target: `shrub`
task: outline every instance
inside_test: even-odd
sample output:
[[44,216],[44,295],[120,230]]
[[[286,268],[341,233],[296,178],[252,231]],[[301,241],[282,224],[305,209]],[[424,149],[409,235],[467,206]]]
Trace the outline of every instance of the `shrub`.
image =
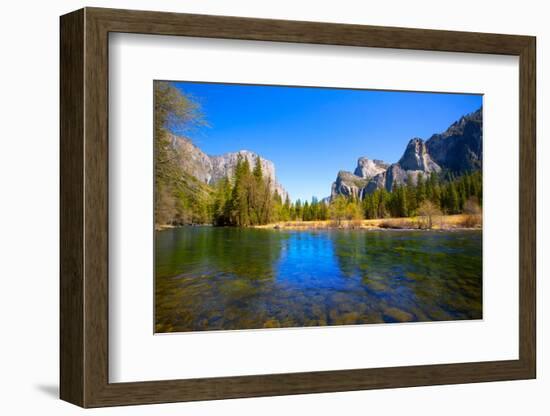
[[475,214],[471,214],[467,215],[464,215],[462,219],[456,224],[462,227],[469,228],[481,227],[482,223],[482,219],[481,214],[473,215]]
[[464,207],[464,213],[470,215],[481,215],[481,210],[480,206],[477,201],[477,198],[473,197],[471,197],[465,202]]
[[482,211],[480,206],[478,203],[477,198],[471,197],[465,202],[464,207],[464,214],[466,214],[460,224],[460,225],[464,227],[471,228],[477,227],[482,225]]
[[418,209],[418,213],[420,217],[420,228],[431,229],[433,228],[434,222],[436,218],[441,216],[442,214],[439,208],[429,200],[424,200],[420,205]]

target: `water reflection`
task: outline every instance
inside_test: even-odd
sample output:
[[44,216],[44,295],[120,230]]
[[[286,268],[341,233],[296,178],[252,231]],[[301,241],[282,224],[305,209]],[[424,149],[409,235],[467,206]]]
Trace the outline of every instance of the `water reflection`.
[[156,233],[156,260],[155,307],[157,332],[173,332],[205,330],[334,325],[391,322],[480,319],[482,311],[481,285],[482,281],[481,231],[449,232],[395,231],[287,231],[202,227],[186,227]]

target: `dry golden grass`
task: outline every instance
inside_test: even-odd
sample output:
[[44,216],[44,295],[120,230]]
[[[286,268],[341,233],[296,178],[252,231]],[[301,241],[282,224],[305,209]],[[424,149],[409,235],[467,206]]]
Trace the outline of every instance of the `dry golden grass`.
[[457,225],[464,228],[480,228],[482,225],[482,215],[480,214],[463,214],[461,219],[458,220]]
[[386,229],[417,229],[422,228],[421,223],[415,216],[411,218],[391,218],[380,220],[378,224],[378,227]]
[[[421,229],[425,223],[423,217],[411,217],[409,218],[392,218],[361,220],[342,220],[339,223],[333,220],[319,221],[287,221],[255,226],[254,228],[267,229],[286,229],[290,230],[329,229],[335,228],[342,229]],[[433,222],[433,229],[450,229],[477,228],[481,228],[481,215],[475,215],[460,214],[456,215],[445,215],[434,217]]]

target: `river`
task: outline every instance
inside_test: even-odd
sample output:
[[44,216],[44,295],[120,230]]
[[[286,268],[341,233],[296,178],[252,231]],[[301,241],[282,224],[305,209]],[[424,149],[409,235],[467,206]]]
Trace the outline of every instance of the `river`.
[[385,323],[482,319],[482,231],[449,231],[335,230],[308,231],[268,230],[202,226],[176,228],[155,232],[155,332],[173,332]]

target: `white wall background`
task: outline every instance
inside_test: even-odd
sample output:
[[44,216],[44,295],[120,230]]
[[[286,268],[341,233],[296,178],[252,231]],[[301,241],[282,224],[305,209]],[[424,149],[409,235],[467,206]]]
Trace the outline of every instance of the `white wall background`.
[[543,126],[547,112],[544,104],[550,100],[549,67],[545,66],[550,53],[550,33],[544,1],[526,0],[521,2],[465,0],[454,4],[438,1],[408,1],[364,2],[354,1],[238,0],[222,2],[214,0],[164,0],[82,1],[54,0],[46,2],[20,0],[4,4],[0,18],[2,61],[0,68],[0,111],[1,129],[0,172],[2,196],[0,207],[0,317],[2,332],[0,347],[0,409],[2,414],[44,414],[67,415],[78,414],[84,411],[57,399],[58,391],[58,123],[59,51],[58,16],[83,6],[97,6],[287,19],[537,35],[538,39],[538,215],[538,275],[539,351],[538,380],[327,394],[117,408],[85,411],[90,414],[115,415],[171,415],[222,415],[339,414],[390,414],[404,413],[411,415],[519,414],[542,415],[549,412],[550,363],[545,354],[549,331],[542,332],[549,310],[544,304],[550,297],[545,279],[548,263],[543,254],[550,235],[549,222],[543,220],[543,211],[549,209],[548,191],[544,192],[550,170],[543,167],[544,162],[550,160],[550,147],[545,141]]

